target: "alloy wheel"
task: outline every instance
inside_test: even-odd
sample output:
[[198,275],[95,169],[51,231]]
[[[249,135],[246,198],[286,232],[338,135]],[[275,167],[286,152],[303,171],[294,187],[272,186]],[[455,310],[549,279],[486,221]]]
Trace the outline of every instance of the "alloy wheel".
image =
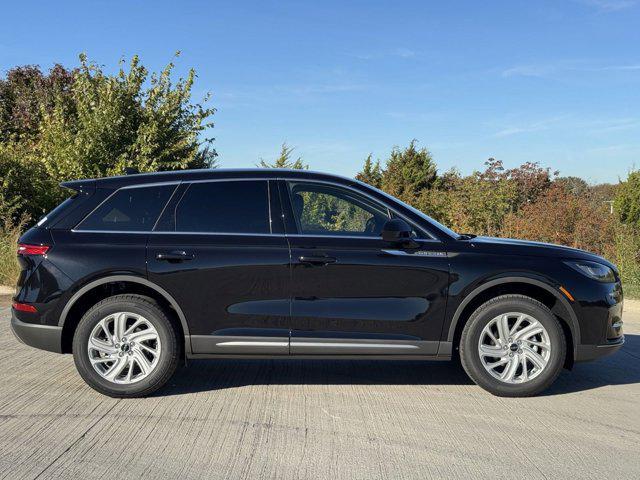
[[129,384],[137,382],[145,378],[154,370],[158,363],[161,351],[161,344],[158,332],[148,320],[140,315],[129,312],[117,312],[104,318],[96,324],[90,335],[88,343],[88,357],[95,371],[103,378],[111,382],[119,384]]
[[540,322],[531,316],[520,312],[510,312],[495,317],[485,326],[480,335],[478,346],[478,352],[483,366],[487,372],[497,379],[505,383],[512,384],[524,383],[532,380],[543,372],[549,361],[552,347],[547,330]]

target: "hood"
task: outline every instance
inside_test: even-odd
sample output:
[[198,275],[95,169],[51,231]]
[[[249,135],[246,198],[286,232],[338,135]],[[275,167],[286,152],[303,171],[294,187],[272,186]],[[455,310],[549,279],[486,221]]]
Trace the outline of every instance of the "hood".
[[615,266],[603,257],[587,251],[561,245],[533,241],[503,238],[479,236],[467,241],[476,247],[488,253],[505,254],[529,256],[540,256],[593,261],[606,265],[617,270]]

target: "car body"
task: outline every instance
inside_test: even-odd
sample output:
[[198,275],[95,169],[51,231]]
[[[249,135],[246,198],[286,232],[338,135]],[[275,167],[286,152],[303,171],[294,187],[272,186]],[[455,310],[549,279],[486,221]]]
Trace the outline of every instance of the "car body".
[[[498,296],[519,295],[540,302],[556,320],[566,343],[563,366],[609,354],[622,346],[622,287],[616,267],[601,257],[578,249],[526,241],[459,235],[384,192],[353,179],[302,170],[255,169],[241,170],[215,169],[128,175],[63,183],[76,193],[23,235],[19,255],[22,268],[12,311],[12,327],[18,338],[30,346],[60,353],[71,353],[77,327],[90,308],[113,295],[133,294],[152,299],[175,325],[183,358],[328,358],[449,360],[455,356],[467,321],[479,307]],[[602,269],[604,278],[588,277],[588,273]]]

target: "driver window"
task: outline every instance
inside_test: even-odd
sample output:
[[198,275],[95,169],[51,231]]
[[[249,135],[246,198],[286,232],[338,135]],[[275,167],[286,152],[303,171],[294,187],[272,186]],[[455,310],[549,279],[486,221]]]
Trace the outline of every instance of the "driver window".
[[303,183],[291,183],[290,187],[291,201],[296,222],[300,233],[310,235],[380,236],[385,222],[390,218],[388,210],[382,206],[373,204],[350,190],[323,184]]

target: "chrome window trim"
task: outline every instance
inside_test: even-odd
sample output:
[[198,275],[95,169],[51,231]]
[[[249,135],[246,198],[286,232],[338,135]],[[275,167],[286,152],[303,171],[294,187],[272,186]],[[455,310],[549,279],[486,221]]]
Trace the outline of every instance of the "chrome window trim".
[[[297,234],[271,233],[245,233],[223,232],[183,232],[161,231],[146,231],[92,230],[71,229],[71,233],[90,233],[113,234],[146,234],[155,235],[159,234],[168,235],[200,235],[223,236],[242,236],[259,237],[263,236],[272,237],[291,237],[314,238],[340,238],[351,239],[374,240],[382,240],[381,236],[360,236],[338,235],[319,235]],[[439,240],[431,239],[416,238],[415,241],[442,243]]]
[[[365,197],[376,204],[381,204],[400,218],[415,226],[415,221],[410,220],[396,209],[365,192],[344,184],[329,180],[309,179],[302,177],[279,176],[272,177],[221,178],[217,179],[181,180],[130,185],[118,188],[79,222],[79,226],[83,221],[112,196],[122,189],[141,188],[149,186],[155,186],[172,185],[229,181],[275,181],[282,180],[287,182],[312,183],[326,184],[337,187],[345,188]],[[157,234],[187,234],[253,236],[270,236],[330,238],[382,239],[379,237],[371,237],[340,235],[312,235],[308,234],[252,233],[212,232],[182,232],[160,231],[139,231],[93,230],[70,229],[75,233],[114,233]],[[419,228],[432,238],[417,238],[413,240],[440,243],[444,243],[424,229]],[[353,180],[346,177],[342,177],[346,181]],[[270,183],[267,187],[270,196]],[[272,220],[270,211],[270,221]]]
[[[210,183],[219,182],[242,181],[261,181],[266,182],[267,192],[268,221],[269,233],[237,232],[239,233],[223,232],[181,232],[164,230],[166,231],[155,231],[155,223],[151,233],[180,234],[178,233],[199,234],[224,235],[245,235],[249,236],[270,235],[274,235],[273,230],[271,206],[271,185],[269,181],[273,179],[256,177],[254,178],[210,179],[197,180],[191,181],[182,181],[181,183],[188,185],[175,206],[176,210],[189,190],[192,184],[197,183]],[[156,225],[161,217],[160,215],[156,223]],[[171,197],[165,206],[166,207],[171,199]]]
[[116,189],[114,193],[121,190],[140,188],[153,187],[170,185],[174,184],[177,185],[184,182],[181,180],[177,180],[173,181],[161,182],[147,183],[127,185]]
[[[352,191],[359,195],[363,196],[376,205],[383,205],[388,211],[392,212],[400,218],[409,223],[415,225],[415,222],[408,219],[402,214],[387,204],[373,197],[367,193],[347,185],[325,180],[321,180],[300,178],[280,177],[277,179],[288,182],[309,183],[319,183],[347,189]],[[326,237],[339,237],[344,238],[345,236],[333,235],[321,235],[299,234],[295,234],[297,236]],[[443,243],[442,241],[436,238],[430,238],[429,241],[434,241],[439,243]],[[430,236],[433,236],[427,231],[423,231],[426,229],[419,227],[423,232]],[[364,237],[354,236],[357,238],[366,238]],[[381,238],[379,237],[369,237],[372,238]],[[414,239],[418,241],[423,239]],[[289,235],[294,237],[294,234]],[[351,238],[351,236],[346,236],[347,237]]]
[[[369,236],[347,235],[330,235],[308,234],[286,234],[287,237],[315,238],[342,238],[355,239],[378,240],[382,240],[382,236]],[[415,238],[411,240],[429,242],[442,243],[440,240],[434,239]]]
[[[98,209],[122,190],[128,189],[150,187],[165,186],[172,185],[176,185],[166,203],[152,227],[152,230],[156,224],[178,187],[181,182],[180,181],[174,182],[167,182],[152,184],[133,185],[119,188],[115,190],[80,220],[71,231],[83,231],[87,232],[98,231],[96,230],[76,230],[75,227],[79,226],[84,222]],[[144,233],[150,233],[150,231],[144,231]]]
[[124,231],[114,230],[91,230],[71,229],[71,233],[85,233],[130,234],[144,234],[155,235],[159,234],[168,235],[200,235],[223,236],[254,236],[259,237],[264,236],[271,237],[286,236],[282,233],[246,233],[224,232],[189,232],[161,231],[130,231],[122,230]]

